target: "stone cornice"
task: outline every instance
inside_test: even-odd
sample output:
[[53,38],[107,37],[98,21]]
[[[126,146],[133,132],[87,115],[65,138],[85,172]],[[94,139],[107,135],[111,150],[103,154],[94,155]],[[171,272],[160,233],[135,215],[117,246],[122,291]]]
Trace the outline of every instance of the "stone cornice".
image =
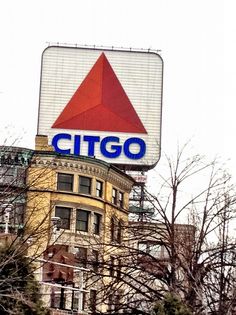
[[77,157],[76,158],[72,157],[56,156],[52,154],[44,154],[43,155],[41,151],[40,154],[35,153],[32,160],[31,167],[35,167],[48,168],[58,171],[74,173],[81,175],[93,176],[99,179],[110,182],[113,185],[125,191],[129,192],[133,184],[133,179],[129,176],[121,171],[117,169],[113,166],[95,159],[89,159]]

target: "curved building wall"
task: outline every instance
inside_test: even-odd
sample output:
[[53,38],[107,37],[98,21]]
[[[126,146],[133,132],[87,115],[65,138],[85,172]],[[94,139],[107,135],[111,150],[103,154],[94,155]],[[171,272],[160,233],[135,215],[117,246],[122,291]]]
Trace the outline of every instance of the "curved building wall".
[[[44,293],[52,307],[70,309],[72,304],[72,290],[68,295],[66,305],[59,305],[58,298],[52,298],[56,290],[50,286],[52,282],[56,282],[61,276],[67,284],[72,283],[75,288],[80,286],[81,280],[77,273],[72,271],[77,267],[81,268],[93,269],[94,254],[98,260],[109,261],[111,253],[109,248],[111,244],[122,242],[124,237],[121,227],[128,224],[128,208],[129,194],[133,184],[133,180],[117,168],[102,161],[86,157],[62,155],[49,151],[35,151],[28,171],[27,182],[29,189],[27,195],[27,206],[26,225],[29,231],[35,229],[40,236],[31,248],[31,255],[37,255],[47,262],[39,275],[39,280],[46,283]],[[84,288],[88,295],[92,291],[94,295],[100,285],[87,270]],[[54,264],[62,261],[62,256],[68,265],[76,266],[66,271],[49,265],[48,261],[54,260]],[[54,222],[60,218],[60,228],[54,226]],[[106,311],[106,307],[100,303],[100,311]],[[74,303],[79,307],[78,301]]]

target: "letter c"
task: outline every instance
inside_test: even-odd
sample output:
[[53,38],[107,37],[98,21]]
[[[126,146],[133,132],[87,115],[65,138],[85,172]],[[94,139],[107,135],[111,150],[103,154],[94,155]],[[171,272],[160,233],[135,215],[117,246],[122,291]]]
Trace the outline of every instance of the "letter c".
[[52,145],[54,148],[56,152],[63,154],[70,154],[70,149],[60,149],[58,145],[59,140],[71,140],[71,136],[70,134],[62,133],[60,134],[58,134],[53,137],[52,141]]

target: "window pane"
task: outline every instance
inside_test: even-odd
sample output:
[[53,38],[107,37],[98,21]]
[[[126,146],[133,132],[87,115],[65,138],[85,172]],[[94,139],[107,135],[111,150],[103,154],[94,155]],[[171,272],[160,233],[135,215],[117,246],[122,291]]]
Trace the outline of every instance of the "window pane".
[[119,192],[119,206],[122,207],[123,207],[124,200],[124,196],[123,192]]
[[87,177],[80,176],[79,179],[79,192],[82,193],[87,194],[91,194],[91,178]]
[[97,295],[97,294],[96,290],[90,290],[90,309],[93,313],[96,312]]
[[79,298],[75,296],[73,298],[73,310],[78,310],[79,304]]
[[81,231],[85,231],[87,232],[88,230],[88,226],[89,212],[84,210],[77,210],[76,225],[76,230]]
[[118,222],[117,231],[117,242],[120,243],[121,243],[122,239],[122,222],[120,221]]
[[60,309],[61,307],[61,299],[62,301],[61,294],[59,293],[54,293],[54,290],[51,294],[51,306],[52,308],[56,308]]
[[61,228],[64,229],[70,229],[70,222],[71,208],[61,207],[56,207],[55,211],[55,215],[56,217],[60,217],[61,219]]
[[19,224],[23,224],[24,220],[24,206],[22,205],[17,205],[16,208],[16,215],[15,213],[16,223]]
[[99,260],[99,254],[97,250],[93,250],[92,253],[92,266],[94,271],[97,272],[98,272]]
[[76,229],[79,231],[88,231],[87,222],[79,221],[77,221],[77,224]]
[[115,239],[115,222],[114,218],[111,218],[110,226],[111,224],[110,228],[111,234],[111,241],[114,241]]
[[121,259],[119,258],[117,262],[117,279],[121,279],[121,267],[122,269]]
[[98,234],[100,233],[100,229],[101,215],[96,213],[94,213],[94,234]]
[[73,191],[73,176],[72,174],[68,174],[58,173],[57,189],[60,190],[69,191]]
[[84,267],[85,269],[87,262],[87,248],[83,247],[76,247],[76,251],[75,258],[76,258],[77,266]]
[[102,197],[103,187],[103,183],[100,181],[96,181],[96,196],[98,197]]
[[114,187],[112,190],[112,203],[117,204],[117,191]]
[[79,210],[78,219],[82,221],[87,221],[88,216],[88,212],[87,211]]
[[110,276],[114,276],[114,269],[115,259],[112,255],[110,258]]

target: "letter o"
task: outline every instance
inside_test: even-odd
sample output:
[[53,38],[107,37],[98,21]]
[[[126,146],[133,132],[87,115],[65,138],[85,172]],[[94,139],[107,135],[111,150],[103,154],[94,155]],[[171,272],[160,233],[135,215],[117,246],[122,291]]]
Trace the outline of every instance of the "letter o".
[[[138,138],[134,137],[126,140],[124,144],[124,153],[126,156],[127,157],[131,159],[140,159],[145,155],[146,151],[146,145],[143,139]],[[134,153],[130,152],[130,145],[133,144],[138,144],[140,149],[138,153]]]

